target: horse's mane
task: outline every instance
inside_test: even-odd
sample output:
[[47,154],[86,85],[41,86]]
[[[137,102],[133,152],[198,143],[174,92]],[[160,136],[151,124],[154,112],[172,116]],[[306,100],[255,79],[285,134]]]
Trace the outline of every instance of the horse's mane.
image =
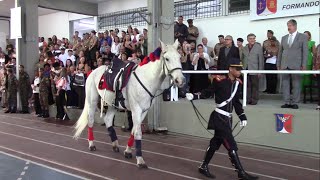
[[140,63],[139,66],[142,66],[150,62],[150,61],[153,62],[160,59],[161,52],[161,48],[159,46],[154,52],[150,53],[149,57],[146,56]]

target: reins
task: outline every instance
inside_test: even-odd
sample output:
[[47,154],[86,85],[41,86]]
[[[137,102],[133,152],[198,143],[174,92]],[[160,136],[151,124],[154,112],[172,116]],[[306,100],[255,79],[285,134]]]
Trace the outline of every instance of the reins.
[[[192,99],[191,101],[190,101],[192,105],[196,115],[200,123],[204,129],[212,135],[215,135],[207,129],[203,123],[202,120],[205,122],[208,124],[208,120],[207,122],[206,120],[201,114],[196,106],[194,104]],[[234,131],[237,126],[240,122],[240,120],[239,120],[232,129],[232,133]],[[243,126],[235,136],[234,134],[234,138],[236,138],[240,133],[243,129],[244,128]],[[202,119],[201,121],[200,116]]]

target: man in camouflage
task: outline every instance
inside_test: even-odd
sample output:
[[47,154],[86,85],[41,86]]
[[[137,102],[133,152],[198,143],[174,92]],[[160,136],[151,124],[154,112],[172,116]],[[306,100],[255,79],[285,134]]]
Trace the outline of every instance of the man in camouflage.
[[19,88],[21,104],[22,108],[21,113],[25,114],[29,113],[28,99],[29,99],[32,94],[32,92],[29,75],[24,71],[24,67],[23,65],[19,65]]
[[42,111],[42,114],[38,115],[38,117],[48,118],[49,116],[49,107],[48,100],[50,84],[50,80],[49,77],[45,76],[44,73],[44,68],[39,68],[39,75],[40,79],[39,88],[39,95],[40,103]]
[[8,75],[7,84],[7,95],[8,107],[7,111],[4,112],[6,113],[16,113],[17,107],[17,90],[18,82],[14,74],[13,75],[13,70],[12,68],[8,68],[7,71]]

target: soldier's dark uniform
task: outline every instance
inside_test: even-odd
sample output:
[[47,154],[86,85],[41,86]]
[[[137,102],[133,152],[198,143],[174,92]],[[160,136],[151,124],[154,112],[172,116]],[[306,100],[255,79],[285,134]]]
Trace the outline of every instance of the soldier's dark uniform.
[[40,103],[42,111],[42,114],[39,116],[38,117],[48,118],[49,116],[49,107],[48,98],[49,94],[50,84],[51,83],[49,77],[44,75],[44,69],[42,68],[40,68],[39,71],[40,72],[42,73],[40,77],[39,90],[39,95]]
[[4,113],[16,113],[17,107],[17,90],[18,83],[17,79],[13,73],[13,71],[12,69],[8,69],[7,89],[7,94],[8,110]]
[[[20,97],[22,109],[21,113],[29,113],[29,111],[28,100],[32,92],[30,81],[29,75],[25,72],[24,71],[20,71],[19,74],[19,87]],[[21,64],[20,67],[20,68],[24,68]]]
[[[214,79],[213,84],[209,89],[204,90],[206,96],[210,92],[215,95],[216,109],[211,113],[207,128],[215,130],[215,135],[210,141],[209,147],[207,149],[203,162],[199,168],[199,172],[209,177],[213,177],[215,176],[209,173],[208,165],[214,154],[220,147],[223,144],[228,151],[231,162],[234,166],[238,172],[238,176],[240,179],[251,180],[259,178],[250,175],[245,172],[240,162],[237,152],[238,148],[235,140],[232,134],[232,112],[234,107],[236,113],[241,121],[246,121],[247,118],[242,107],[242,104],[239,99],[241,81],[238,79],[233,80],[228,77],[230,76],[218,76]],[[240,63],[240,59],[230,59],[230,67],[238,67],[242,66]]]

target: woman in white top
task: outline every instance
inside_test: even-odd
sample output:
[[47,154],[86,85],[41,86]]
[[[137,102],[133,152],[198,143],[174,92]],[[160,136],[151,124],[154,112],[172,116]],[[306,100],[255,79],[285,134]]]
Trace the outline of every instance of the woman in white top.
[[33,90],[34,106],[35,113],[38,117],[42,117],[40,116],[42,115],[40,102],[39,95],[39,87],[40,81],[38,69],[35,72],[35,78],[33,84],[31,84],[32,90]]
[[131,40],[134,45],[136,45],[139,41],[139,30],[136,28],[134,28],[133,31],[133,35],[131,35]]
[[57,80],[55,81],[57,92],[55,95],[56,97],[56,101],[57,113],[56,118],[62,120],[66,118],[67,116],[64,110],[64,107],[66,103],[65,95],[67,87],[68,81],[67,76],[67,72],[65,68],[62,68],[59,76]]
[[[208,54],[204,52],[203,46],[204,45],[200,44],[197,46],[198,52],[193,56],[192,65],[194,66],[194,70],[209,70],[210,58]],[[189,88],[191,89],[193,93],[198,93],[207,88],[209,84],[208,78],[208,74],[194,74],[192,80],[193,82],[191,87]]]
[[111,53],[116,54],[114,55],[118,56],[120,52],[120,46],[121,46],[119,37],[117,36],[115,36],[114,41],[114,42],[111,47]]

